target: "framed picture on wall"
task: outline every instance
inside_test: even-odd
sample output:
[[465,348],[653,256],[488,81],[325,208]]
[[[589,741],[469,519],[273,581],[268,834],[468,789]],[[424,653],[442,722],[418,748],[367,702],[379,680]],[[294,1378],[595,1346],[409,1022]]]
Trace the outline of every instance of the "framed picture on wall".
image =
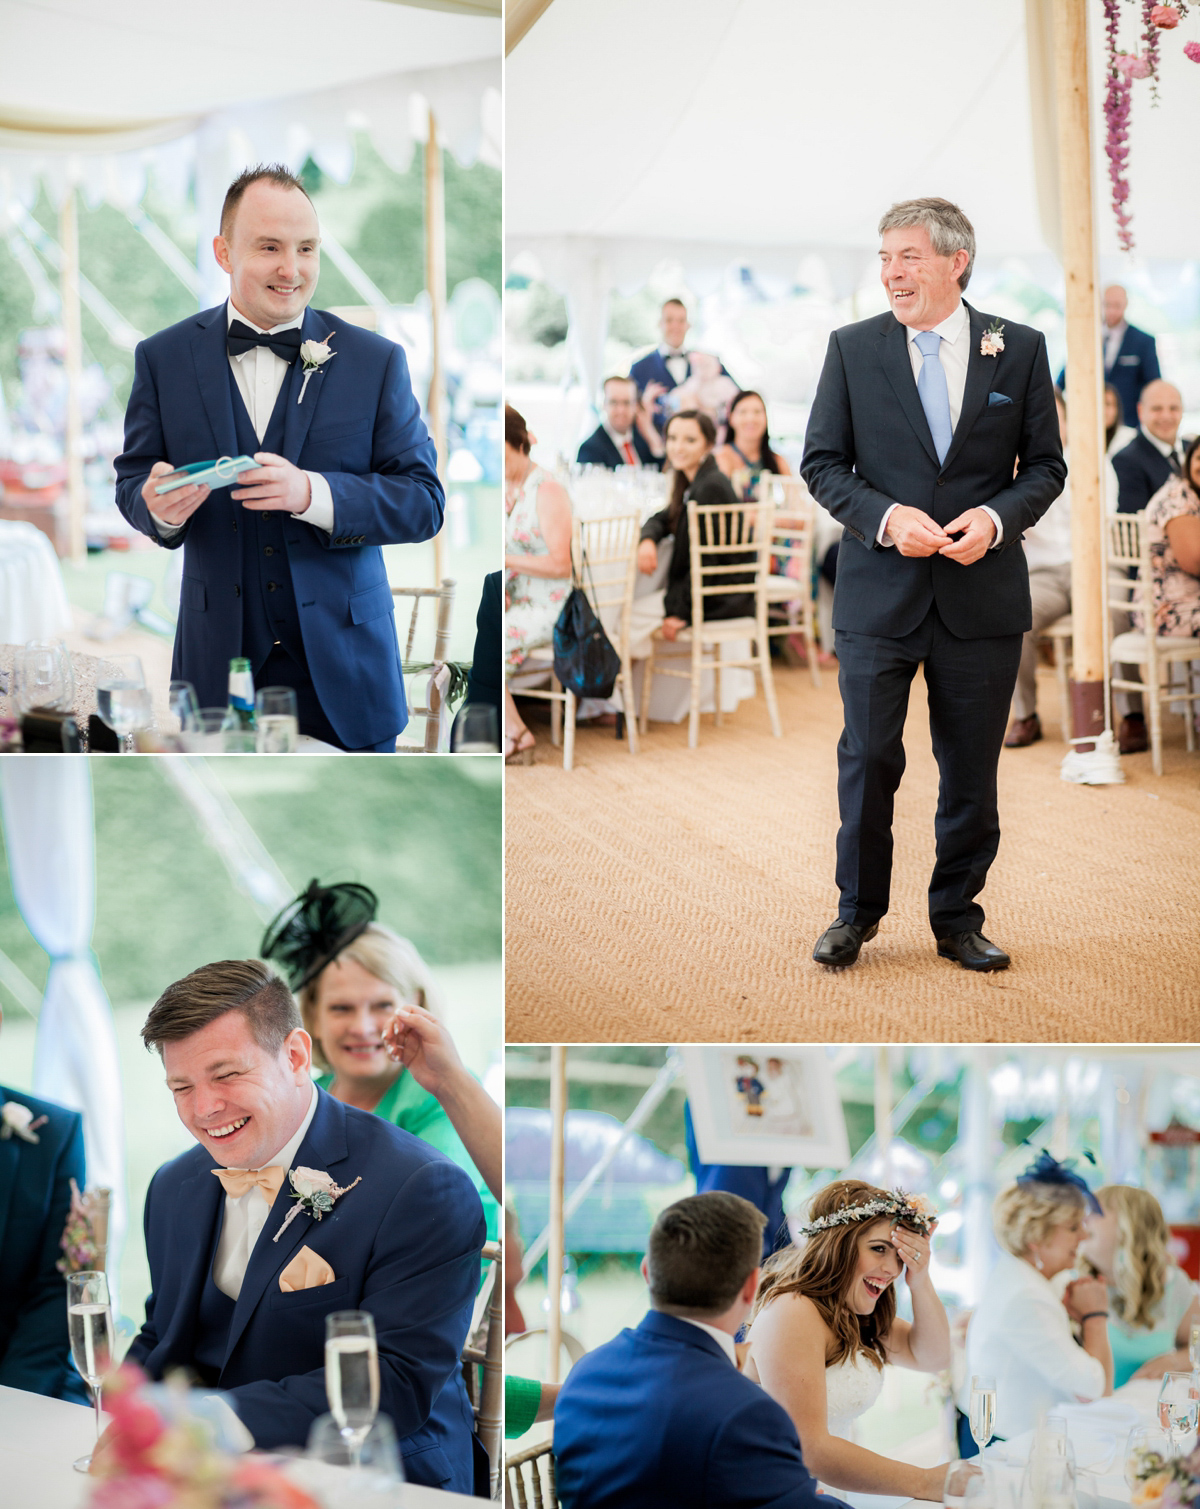
[[699,1154],[704,1163],[749,1166],[844,1167],[850,1156],[844,1115],[828,1058],[820,1048],[737,1045],[682,1048],[688,1096]]

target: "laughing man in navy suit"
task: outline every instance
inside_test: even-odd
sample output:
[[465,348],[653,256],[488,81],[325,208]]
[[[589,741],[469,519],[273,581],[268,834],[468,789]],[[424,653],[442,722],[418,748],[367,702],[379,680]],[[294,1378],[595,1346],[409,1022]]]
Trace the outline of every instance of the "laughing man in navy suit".
[[[201,707],[225,705],[230,659],[250,657],[256,685],[291,685],[297,694],[301,731],[350,750],[389,751],[408,720],[391,595],[380,546],[429,540],[441,527],[445,499],[436,472],[436,454],[413,396],[404,351],[389,340],[308,308],[320,274],[317,214],[300,182],[281,166],[247,169],[228,190],[213,253],[231,280],[230,301],[172,326],[138,345],[122,454],[116,461],[118,506],[132,525],[166,548],[184,550],[183,583],[171,676],[193,682]],[[243,454],[261,463],[231,487],[186,486],[160,495],[154,489],[177,466]]]
[[[144,1323],[128,1354],[155,1379],[182,1366],[225,1392],[259,1448],[305,1444],[312,1421],[327,1411],[324,1371],[325,1317],[332,1311],[365,1310],[374,1317],[380,1369],[380,1413],[392,1419],[410,1480],[469,1495],[474,1484],[473,1422],[459,1364],[478,1286],[485,1225],[480,1199],[467,1176],[448,1158],[379,1117],[347,1106],[316,1088],[311,1079],[311,1044],[288,986],[259,961],[228,961],[203,967],[170,987],[154,1006],[141,1033],[148,1047],[159,1050],[180,1119],[199,1145],[158,1169],[147,1193],[144,1222],[152,1285]],[[305,1188],[333,1184],[333,1209],[318,1217],[298,1199],[289,1170]]]
[[784,1409],[737,1369],[734,1338],[750,1314],[758,1283],[765,1217],[745,1199],[716,1190],[683,1199],[661,1212],[651,1232],[642,1271],[649,1285],[652,1308],[636,1329],[627,1329],[574,1364],[555,1405],[554,1434],[558,1494],[565,1509],[816,1509],[844,1509],[836,1498],[817,1496],[817,1486],[805,1465],[795,1427]]
[[894,204],[881,221],[881,276],[891,311],[834,331],[810,415],[801,472],[816,500],[843,525],[833,612],[845,725],[838,748],[840,828],[837,843],[838,919],[819,938],[812,957],[828,967],[853,964],[890,905],[893,800],[906,763],[902,740],[911,681],[923,663],[933,747],[941,775],[935,827],[937,854],[927,902],[938,954],[975,971],[1007,968],[1010,956],[982,935],[984,912],[977,900],[998,847],[997,768],[1025,633],[1033,621],[1022,537],[1062,491],[1066,476],[1044,336],[1032,328],[984,315],[962,300],[976,253],[973,228],[959,207],[937,198]]

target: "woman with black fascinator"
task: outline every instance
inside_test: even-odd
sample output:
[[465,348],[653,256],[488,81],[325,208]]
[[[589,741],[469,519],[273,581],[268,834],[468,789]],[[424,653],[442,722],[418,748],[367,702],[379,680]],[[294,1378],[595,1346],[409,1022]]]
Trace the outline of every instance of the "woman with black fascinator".
[[412,943],[375,920],[379,902],[370,888],[352,883],[321,886],[316,880],[267,927],[261,953],[285,972],[299,1003],[305,1027],[312,1038],[318,1085],[342,1102],[378,1115],[441,1151],[469,1174],[481,1196],[490,1240],[499,1236],[498,1206],[502,1152],[501,1112],[461,1062],[442,1017],[442,1003],[428,969]]

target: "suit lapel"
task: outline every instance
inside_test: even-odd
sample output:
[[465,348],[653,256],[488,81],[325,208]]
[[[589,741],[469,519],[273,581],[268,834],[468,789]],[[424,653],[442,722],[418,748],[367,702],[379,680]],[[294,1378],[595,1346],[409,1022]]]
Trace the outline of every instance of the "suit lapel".
[[[329,363],[313,372],[308,384],[304,386],[302,360],[298,355],[283,386],[285,396],[284,435],[282,454],[294,465],[299,465],[299,457],[313,419],[325,383],[329,381]],[[305,314],[301,329],[303,339],[324,342],[334,333],[334,327],[315,311],[308,309]],[[299,398],[303,388],[304,395],[302,403]]]
[[996,378],[997,371],[1004,359],[1003,353],[997,356],[984,356],[980,349],[984,328],[984,317],[968,304],[970,343],[967,374],[961,410],[942,469],[946,470],[957,456],[987,400],[987,396]]
[[227,324],[224,306],[200,314],[192,343],[192,348],[201,399],[213,432],[217,456],[235,456],[238,451],[230,382],[226,338]]
[[181,1266],[179,1291],[173,1315],[159,1337],[173,1356],[190,1358],[200,1300],[219,1235],[219,1227],[223,1217],[223,1189],[206,1164],[179,1186],[176,1209],[186,1226],[176,1237],[187,1254]]
[[[20,1140],[14,1135],[7,1139],[0,1141],[0,1251],[4,1251],[4,1239],[9,1210],[16,1183],[18,1171]],[[0,1104],[9,1098],[6,1092],[0,1087]]]
[[886,376],[912,428],[933,461],[937,463],[937,453],[916,385],[908,349],[907,328],[893,318],[892,325],[877,342],[876,348]]

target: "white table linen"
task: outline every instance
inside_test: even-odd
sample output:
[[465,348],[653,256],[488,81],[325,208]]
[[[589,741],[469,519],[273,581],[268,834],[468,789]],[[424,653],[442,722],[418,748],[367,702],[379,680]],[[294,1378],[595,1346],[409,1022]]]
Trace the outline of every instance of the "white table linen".
[[72,628],[72,617],[59,562],[50,539],[32,523],[0,519],[0,643],[23,644],[30,640],[54,640]]

